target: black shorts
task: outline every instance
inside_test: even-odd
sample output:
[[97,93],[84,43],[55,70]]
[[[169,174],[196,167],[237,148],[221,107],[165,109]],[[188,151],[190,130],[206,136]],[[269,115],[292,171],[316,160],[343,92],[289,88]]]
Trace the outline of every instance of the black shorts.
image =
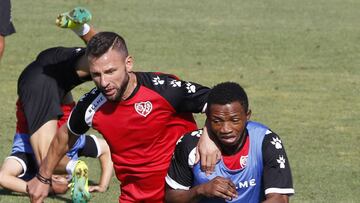
[[47,122],[54,119],[59,120],[63,115],[61,104],[62,99],[59,93],[60,90],[56,80],[53,78],[45,74],[39,73],[36,71],[42,71],[42,64],[34,62],[27,67],[27,70],[33,70],[31,71],[24,71],[19,80],[18,91],[19,100],[22,106],[27,123],[28,129],[28,133],[31,135],[39,129],[43,125]]
[[38,166],[34,154],[22,152],[15,152],[17,153],[13,153],[6,159],[14,159],[19,162],[22,167],[22,172],[18,177],[26,181],[28,181],[32,179],[36,174],[38,170]]
[[20,75],[18,81],[18,89],[17,91],[22,108],[24,112],[28,128],[28,133],[31,135],[47,122],[51,120],[59,120],[63,115],[61,104],[66,94],[71,91],[71,89],[83,82],[76,73],[76,64],[79,59],[84,53],[85,50],[80,48],[72,48],[54,47],[41,52],[34,61],[25,68]]
[[15,29],[13,23],[12,24],[11,11],[11,5],[10,0],[0,0],[0,35],[5,36],[11,35],[11,34],[15,33]]

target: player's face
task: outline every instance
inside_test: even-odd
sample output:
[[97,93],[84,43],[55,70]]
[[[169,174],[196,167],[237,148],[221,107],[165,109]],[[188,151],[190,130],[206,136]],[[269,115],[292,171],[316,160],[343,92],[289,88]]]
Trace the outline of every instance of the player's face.
[[131,71],[133,63],[131,56],[124,57],[121,53],[114,50],[110,50],[98,58],[89,58],[89,65],[90,73],[97,87],[105,96],[108,100],[113,101],[120,101],[123,94],[127,87],[129,80],[129,71]]
[[234,102],[225,105],[215,104],[210,105],[209,110],[208,119],[210,123],[210,129],[215,135],[220,144],[224,146],[234,146],[239,143],[241,137],[243,136],[246,124],[250,117],[250,111],[246,112],[243,107],[239,102]]
[[52,178],[52,187],[53,191],[57,194],[62,194],[66,193],[66,192],[68,189],[68,182],[66,178],[59,175],[53,175]]

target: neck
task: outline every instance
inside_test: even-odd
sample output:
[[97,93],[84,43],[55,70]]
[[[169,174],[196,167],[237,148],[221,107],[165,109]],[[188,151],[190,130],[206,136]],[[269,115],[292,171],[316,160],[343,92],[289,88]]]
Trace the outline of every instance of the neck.
[[136,75],[132,72],[127,73],[129,74],[129,80],[128,82],[125,90],[122,97],[122,100],[125,100],[129,98],[129,97],[135,89],[137,85],[137,82]]

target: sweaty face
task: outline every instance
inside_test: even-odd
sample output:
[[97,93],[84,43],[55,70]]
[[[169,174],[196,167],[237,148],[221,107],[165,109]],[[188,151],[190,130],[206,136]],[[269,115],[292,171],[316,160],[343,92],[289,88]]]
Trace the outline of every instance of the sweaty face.
[[97,87],[105,96],[108,100],[113,101],[120,101],[123,94],[127,86],[129,79],[129,74],[128,74],[132,67],[132,60],[130,56],[125,57],[120,53],[114,50],[110,50],[98,58],[89,58],[89,65],[90,73]]
[[233,103],[223,105],[217,104],[213,104],[210,106],[208,118],[210,122],[210,130],[213,132],[220,144],[224,146],[233,146],[240,143],[239,141],[245,129],[247,121],[250,117],[250,113],[246,112],[243,107],[239,102],[231,102]]

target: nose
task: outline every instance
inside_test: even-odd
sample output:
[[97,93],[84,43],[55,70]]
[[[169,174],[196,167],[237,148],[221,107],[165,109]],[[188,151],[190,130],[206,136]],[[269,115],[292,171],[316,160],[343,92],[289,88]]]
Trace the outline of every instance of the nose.
[[224,122],[222,126],[221,127],[220,132],[223,134],[228,134],[232,133],[232,129],[231,125],[232,126],[230,122]]
[[108,83],[106,78],[103,74],[101,77],[100,75],[100,85],[102,88],[106,88],[107,87],[109,83]]

